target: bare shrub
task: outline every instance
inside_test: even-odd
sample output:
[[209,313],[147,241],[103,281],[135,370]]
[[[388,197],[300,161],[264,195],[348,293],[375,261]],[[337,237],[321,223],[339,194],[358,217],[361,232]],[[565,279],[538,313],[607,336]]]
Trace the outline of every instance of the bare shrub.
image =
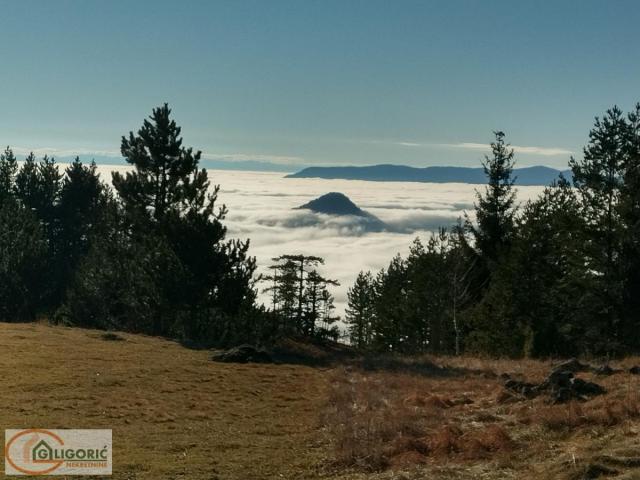
[[520,419],[522,423],[539,423],[551,430],[573,429],[582,426],[613,426],[628,420],[640,417],[640,397],[636,394],[617,398],[605,397],[593,400],[587,403],[570,402],[564,405],[542,406],[527,413]]
[[465,409],[474,404],[473,400],[463,393],[452,397],[427,390],[434,385],[418,377],[396,373],[384,374],[341,370],[334,374],[328,406],[324,421],[333,441],[335,452],[335,460],[338,465],[373,470],[424,463],[429,459],[442,459],[456,456],[462,460],[488,458],[498,453],[509,451],[513,448],[513,442],[503,428],[494,423],[479,428],[456,425],[469,415]]
[[496,453],[510,452],[514,447],[514,443],[505,430],[500,426],[496,424],[492,424],[478,430],[471,430],[465,433],[461,429],[451,426],[446,426],[435,433],[431,436],[429,443],[431,453],[435,456],[446,457],[457,455],[466,460],[471,460],[487,458]]
[[[329,401],[329,407],[325,416],[325,422],[334,442],[336,460],[340,465],[355,466],[371,470],[382,469],[390,464],[390,459],[408,452],[416,452],[422,455],[427,454],[427,448],[418,439],[424,435],[424,406],[414,406],[415,402],[406,402],[402,394],[407,392],[406,388],[398,388],[398,382],[403,382],[411,388],[411,379],[394,379],[395,388],[390,390],[378,376],[374,377],[362,374],[354,375],[350,377],[340,370],[333,378]],[[422,397],[414,394],[414,400]]]

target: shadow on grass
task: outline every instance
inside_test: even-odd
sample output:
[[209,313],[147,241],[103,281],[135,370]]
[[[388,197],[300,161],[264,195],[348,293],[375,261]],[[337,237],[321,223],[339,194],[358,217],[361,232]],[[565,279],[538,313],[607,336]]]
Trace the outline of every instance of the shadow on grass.
[[364,371],[375,372],[387,372],[402,373],[428,377],[459,377],[472,375],[477,376],[483,376],[487,378],[494,378],[498,375],[491,370],[485,369],[475,369],[464,367],[457,367],[438,364],[427,357],[405,357],[397,355],[366,355],[354,362],[353,366],[362,368]]

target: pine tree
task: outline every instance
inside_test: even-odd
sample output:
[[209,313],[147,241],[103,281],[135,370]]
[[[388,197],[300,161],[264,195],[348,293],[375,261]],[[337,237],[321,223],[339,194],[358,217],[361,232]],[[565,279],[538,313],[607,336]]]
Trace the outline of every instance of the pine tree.
[[507,258],[514,234],[515,196],[512,174],[514,162],[514,152],[505,141],[503,132],[497,131],[492,145],[492,157],[486,156],[483,165],[488,181],[484,194],[477,193],[478,202],[475,207],[476,219],[474,224],[468,217],[465,224],[466,229],[471,235],[471,242],[464,246],[472,253],[474,269],[468,275],[471,287],[471,295],[478,302],[466,312],[469,345],[478,351],[488,351],[499,352],[499,350],[513,347],[505,337],[504,326],[496,320],[500,315],[508,316],[504,309],[510,306],[508,302],[503,305],[494,301],[495,287],[491,297],[486,295],[493,288],[492,283],[497,270],[504,268],[502,262]]
[[16,195],[26,207],[33,210],[44,226],[52,249],[57,229],[57,210],[62,182],[62,177],[54,158],[45,155],[39,163],[32,152],[27,157],[16,176]]
[[[227,210],[224,206],[215,210],[219,186],[211,187],[206,170],[198,168],[201,153],[182,146],[181,130],[170,116],[171,111],[167,104],[155,109],[139,131],[122,138],[121,153],[135,169],[123,175],[114,172],[112,180],[126,214],[122,231],[126,236],[117,244],[126,249],[128,243],[135,252],[136,245],[145,243],[154,237],[159,248],[151,257],[145,254],[140,264],[140,274],[131,279],[131,289],[154,289],[152,305],[156,305],[158,318],[164,318],[172,314],[174,326],[170,333],[199,344],[230,342],[249,332],[242,332],[238,325],[249,325],[240,319],[255,306],[254,278],[255,260],[247,255],[249,243],[237,240],[225,241],[226,229],[222,223]],[[169,263],[173,274],[163,274],[151,283],[148,275]],[[164,320],[153,328],[165,332],[170,328]],[[103,284],[110,285],[106,278]]]
[[333,306],[333,297],[327,295],[329,285],[338,286],[339,284],[336,280],[328,279],[323,276],[315,269],[308,272],[305,281],[305,298],[304,302],[305,306],[303,316],[303,330],[304,334],[314,338],[318,332],[318,324],[321,319],[326,324],[328,317],[322,313],[326,314],[327,310],[326,302],[330,299]]
[[272,273],[261,278],[267,285],[262,292],[270,294],[273,311],[280,320],[280,330],[286,334],[295,334],[310,337],[326,336],[328,332],[319,327],[319,324],[332,323],[336,320],[329,321],[331,316],[326,316],[327,309],[333,310],[324,303],[330,300],[333,306],[333,298],[325,294],[328,290],[328,286],[338,286],[338,281],[326,278],[319,273],[315,266],[325,263],[322,258],[313,256],[295,255],[282,255],[272,259],[274,263],[269,268]]
[[400,255],[396,255],[392,260],[387,268],[380,271],[377,275],[374,283],[375,313],[375,323],[373,327],[373,345],[376,350],[402,353],[408,350],[406,348],[408,336],[414,334],[407,326],[407,317],[406,313],[407,303],[407,276],[406,272],[407,268],[406,262]]
[[495,355],[518,357],[523,356],[574,355],[584,351],[586,338],[594,338],[587,328],[589,312],[585,307],[588,303],[582,235],[584,225],[575,193],[566,180],[562,179],[556,185],[547,188],[539,198],[526,204],[519,219],[510,251],[493,273],[491,285],[482,301],[474,310],[474,331],[470,333],[469,343],[472,349]]
[[26,158],[15,178],[15,187],[16,195],[27,208],[33,210],[37,210],[39,203],[39,188],[38,167],[37,160],[34,154],[30,153]]
[[450,270],[448,278],[451,290],[450,302],[451,320],[454,336],[454,341],[453,354],[460,355],[462,351],[464,338],[464,330],[461,313],[471,304],[472,298],[470,291],[472,283],[471,276],[476,269],[477,256],[473,254],[466,241],[465,236],[464,228],[459,219],[459,223],[453,229],[450,236],[450,249],[447,256],[447,263]]
[[512,176],[514,161],[514,152],[504,140],[505,134],[499,130],[495,133],[495,141],[491,143],[492,157],[485,156],[483,167],[488,180],[488,184],[483,194],[477,193],[478,202],[475,207],[476,219],[476,225],[467,220],[467,226],[471,232],[475,243],[475,248],[482,262],[489,271],[495,267],[500,257],[508,248],[513,232],[515,191],[514,193],[513,186],[515,180]]
[[62,183],[58,208],[59,230],[56,240],[57,244],[56,249],[55,268],[58,284],[58,302],[62,301],[62,295],[70,283],[75,270],[81,258],[88,253],[90,246],[96,235],[105,234],[104,229],[110,228],[106,211],[112,201],[109,190],[101,181],[94,161],[89,165],[84,165],[77,156],[73,163],[66,168]]
[[323,288],[321,291],[321,304],[320,324],[316,329],[314,333],[316,337],[327,340],[338,341],[340,334],[340,330],[335,323],[339,321],[340,317],[333,314],[335,309],[334,302],[334,298],[327,288]]
[[[310,271],[314,270],[319,265],[324,264],[324,259],[314,256],[307,256],[299,254],[295,255],[289,254],[272,259],[278,263],[285,263],[288,267],[288,275],[294,274],[296,286],[295,302],[296,306],[295,315],[295,330],[300,334],[304,334],[304,308],[306,299],[305,296],[305,286]],[[291,299],[287,297],[287,304],[289,305]],[[295,269],[291,271],[292,265],[295,265]]]
[[15,178],[18,171],[18,165],[17,160],[11,149],[7,146],[4,152],[0,156],[0,208],[7,199],[15,197]]
[[47,245],[41,225],[34,213],[12,198],[7,198],[0,206],[0,321],[9,321],[34,320],[41,306],[44,283],[42,274],[46,267],[47,251]]
[[640,347],[640,330],[638,322],[640,315],[640,103],[636,103],[635,107],[627,116],[626,124],[624,181],[619,208],[621,219],[625,227],[622,236],[622,248],[620,261],[623,286],[624,319],[621,328],[621,336],[628,350],[637,352]]
[[272,299],[272,308],[280,320],[279,330],[284,333],[289,334],[301,334],[297,319],[297,315],[299,275],[298,263],[284,256],[271,259],[274,263],[268,268],[274,273],[262,277],[261,280],[269,284],[264,290],[265,293],[269,293]]
[[59,218],[58,211],[62,181],[62,175],[54,158],[45,155],[39,163],[32,152],[28,155],[17,174],[15,182],[17,199],[35,214],[42,227],[45,237],[48,250],[47,261],[41,273],[43,278],[42,287],[43,308],[47,310],[55,309],[57,305],[59,286],[56,269],[57,247],[57,239],[59,232]]
[[181,278],[183,274],[180,263],[165,239],[148,230],[137,229],[131,233],[129,221],[116,213],[116,218],[109,220],[115,224],[115,228],[102,234],[92,242],[88,253],[81,258],[76,268],[72,286],[66,294],[65,304],[56,314],[57,321],[94,328],[119,330],[181,338],[183,332],[180,323],[179,311],[171,301],[169,278]]
[[357,348],[361,349],[370,348],[372,341],[372,331],[374,320],[375,311],[374,306],[375,304],[373,284],[374,280],[370,272],[366,272],[360,271],[353,285],[347,292],[348,303],[345,313],[345,317],[349,335],[350,343]]
[[[211,193],[208,192],[209,182],[206,170],[198,168],[202,153],[182,146],[181,129],[170,117],[171,111],[166,102],[164,106],[154,109],[150,118],[145,120],[142,127],[135,136],[131,131],[128,138],[122,136],[121,152],[126,161],[135,167],[134,171],[127,172],[124,176],[118,172],[113,172],[113,184],[127,209],[136,211],[149,216],[160,223],[170,211],[186,212],[194,210],[214,216],[214,206],[219,188],[215,187]],[[223,218],[226,211],[224,207],[214,218],[218,220]]]
[[562,177],[557,183],[545,189],[538,199],[528,202],[524,208],[509,264],[510,274],[508,281],[514,306],[512,314],[523,331],[523,343],[521,354],[525,356],[576,355],[586,350],[586,344],[591,334],[587,329],[591,313],[588,309],[589,302],[588,273],[585,268],[584,236],[585,221],[580,212],[579,201],[569,183]]
[[589,134],[589,144],[584,148],[582,161],[571,158],[570,164],[574,177],[574,183],[579,192],[582,205],[582,214],[586,221],[586,244],[589,248],[584,252],[590,275],[590,310],[594,312],[591,329],[602,341],[600,346],[596,347],[599,353],[607,353],[619,349],[622,341],[620,329],[622,302],[622,276],[619,263],[623,226],[618,207],[625,180],[627,126],[623,113],[617,106],[606,112],[601,119],[597,117],[593,128]]

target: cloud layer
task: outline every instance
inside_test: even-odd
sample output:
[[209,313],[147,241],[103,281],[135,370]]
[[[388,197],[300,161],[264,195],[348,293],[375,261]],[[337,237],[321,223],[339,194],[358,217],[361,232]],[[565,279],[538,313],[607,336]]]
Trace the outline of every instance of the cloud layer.
[[[392,144],[403,147],[418,148],[446,148],[470,150],[489,153],[491,149],[490,144],[469,142],[453,143],[422,143],[407,141],[399,141]],[[522,154],[535,155],[547,157],[564,156],[569,156],[575,153],[571,150],[560,147],[523,146],[516,145],[509,145],[516,153]]]
[[[257,258],[260,272],[266,272],[272,258],[284,254],[316,255],[325,258],[325,265],[321,267],[323,275],[338,280],[341,285],[333,289],[339,314],[343,316],[347,291],[360,270],[376,271],[387,266],[392,257],[398,253],[405,255],[415,237],[426,238],[441,226],[451,226],[466,211],[472,215],[476,189],[484,187],[465,184],[442,184],[283,178],[283,174],[275,173],[209,170],[212,183],[222,185],[218,200],[229,208],[229,213],[225,221],[230,237],[251,240],[250,254]],[[294,209],[321,195],[333,191],[342,192],[363,209],[373,214],[392,228],[390,232],[368,232],[357,217],[338,217]],[[518,187],[518,200],[523,201],[536,196],[543,187]],[[130,167],[102,166],[98,167],[104,180],[110,180],[112,170],[124,171]],[[262,296],[263,301],[268,301],[267,296]]]
[[[226,222],[230,236],[251,239],[251,252],[256,258],[263,272],[272,258],[287,253],[299,253],[324,257],[327,263],[321,269],[326,276],[337,279],[342,285],[334,290],[339,314],[343,313],[346,302],[346,293],[360,270],[378,270],[386,266],[396,253],[406,254],[415,236],[426,238],[441,226],[451,226],[466,211],[472,212],[476,189],[484,187],[464,184],[438,184],[283,178],[283,174],[246,172],[210,171],[212,180],[221,185],[220,200],[228,206],[229,212]],[[373,214],[390,226],[392,231],[382,232],[367,232],[355,217],[337,217],[293,209],[332,190],[344,193],[361,208]],[[542,187],[520,187],[518,199],[524,200],[536,196]]]

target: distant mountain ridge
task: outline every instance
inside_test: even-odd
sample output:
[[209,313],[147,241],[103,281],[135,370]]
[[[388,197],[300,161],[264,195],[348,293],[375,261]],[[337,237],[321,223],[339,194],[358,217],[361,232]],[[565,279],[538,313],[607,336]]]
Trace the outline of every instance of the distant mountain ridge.
[[[296,173],[288,175],[285,178],[312,178],[381,181],[406,182],[486,184],[486,178],[483,168],[434,166],[421,168],[400,165],[382,164],[383,165],[365,166],[311,167],[306,168]],[[513,170],[516,178],[516,184],[523,186],[548,185],[559,178],[560,173],[570,180],[572,171],[568,170],[563,171],[543,166],[532,166]]]

